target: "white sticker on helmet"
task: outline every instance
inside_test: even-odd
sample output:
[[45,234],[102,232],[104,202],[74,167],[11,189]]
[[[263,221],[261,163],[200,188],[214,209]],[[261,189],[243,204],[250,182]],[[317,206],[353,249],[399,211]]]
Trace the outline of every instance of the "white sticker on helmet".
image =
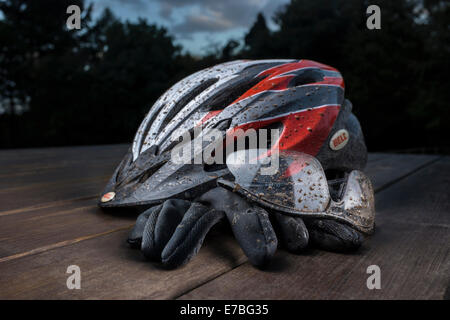
[[348,131],[344,129],[340,129],[334,134],[330,140],[330,144],[329,145],[331,149],[336,151],[342,149],[347,144],[349,139],[349,135]]
[[101,199],[101,202],[108,202],[112,200],[115,196],[115,192],[109,192],[105,194],[104,194]]

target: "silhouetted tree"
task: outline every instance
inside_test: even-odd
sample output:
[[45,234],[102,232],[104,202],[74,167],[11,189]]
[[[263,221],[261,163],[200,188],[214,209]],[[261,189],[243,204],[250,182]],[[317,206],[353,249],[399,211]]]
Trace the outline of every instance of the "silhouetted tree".
[[[303,58],[315,60],[337,67],[342,73],[346,81],[346,94],[353,102],[355,111],[362,123],[368,145],[371,150],[395,150],[437,145],[443,151],[448,144],[444,137],[445,125],[449,120],[449,108],[444,105],[449,101],[448,91],[449,83],[445,74],[449,69],[449,2],[434,0],[426,1],[402,0],[396,1],[381,0],[376,3],[381,7],[382,19],[382,30],[370,30],[366,28],[366,9],[370,2],[362,0],[293,0],[275,15],[274,20],[279,26],[279,30],[272,33],[270,42],[275,49],[271,57],[288,58]],[[246,50],[250,58],[265,58],[271,50],[266,47],[260,49],[265,43],[262,36],[257,40],[249,32]],[[265,30],[260,17],[251,30]]]
[[226,61],[234,58],[234,53],[233,51],[239,46],[239,42],[238,42],[234,40],[229,40],[222,50],[221,57],[221,59]]
[[[238,40],[232,40],[201,58],[181,53],[181,48],[175,45],[167,30],[142,20],[133,23],[120,21],[107,8],[95,22],[91,18],[91,6],[85,7],[83,0],[2,0],[0,6],[4,17],[0,22],[0,147],[12,147],[129,142],[145,112],[163,91],[183,76],[217,63],[238,58],[300,58],[316,60],[337,67],[342,73],[346,82],[346,95],[353,103],[355,112],[361,121],[368,145],[370,150],[398,150],[423,148],[427,151],[449,152],[446,131],[450,118],[448,104],[450,97],[448,74],[450,67],[450,2],[443,0],[378,0],[376,4],[381,7],[381,30],[368,30],[366,26],[366,8],[370,3],[366,0],[293,0],[276,13],[272,20],[279,26],[276,30],[269,30],[264,16],[260,13],[244,38],[244,44],[240,49]],[[78,4],[83,12],[82,29],[69,31],[65,26],[67,5]]]
[[4,147],[80,144],[111,143],[130,140],[139,122],[151,104],[175,79],[180,73],[180,66],[177,61],[180,48],[174,45],[166,30],[141,20],[135,23],[118,21],[108,9],[95,23],[90,23],[90,8],[83,10],[83,25],[81,31],[68,31],[65,24],[67,18],[66,9],[68,5],[76,4],[83,8],[83,1],[48,0],[32,1],[8,0],[0,5],[5,18],[0,23],[0,58],[1,74],[0,93],[3,105],[7,99],[19,105],[25,105],[30,109],[19,116],[14,107],[0,115],[0,144]]
[[252,26],[249,31],[245,36],[245,46],[244,51],[245,55],[249,58],[260,58],[271,57],[273,54],[273,49],[271,46],[271,33],[267,26],[266,21],[262,13],[258,13],[257,18],[255,22]]
[[[76,66],[71,60],[71,50],[77,48],[78,32],[69,32],[64,28],[67,17],[66,8],[73,3],[83,8],[83,1],[55,0],[36,1],[16,0],[7,0],[0,3],[0,9],[5,17],[0,22],[0,97],[2,105],[9,106],[0,121],[0,141],[3,146],[14,146],[22,144],[33,144],[34,140],[38,140],[37,144],[43,144],[40,134],[48,130],[41,127],[42,120],[51,108],[45,88],[51,87],[55,78],[62,74],[66,75],[74,72]],[[85,21],[89,19],[90,10],[86,9]],[[44,100],[45,103],[39,104],[38,99]],[[29,111],[20,116],[24,109]],[[67,63],[62,64],[64,57]],[[52,106],[57,108],[62,106]]]
[[447,104],[450,100],[450,87],[448,74],[450,70],[450,2],[441,0],[425,0],[421,8],[420,12],[421,35],[424,39],[424,45],[425,57],[417,65],[419,69],[417,80],[420,84],[415,97],[408,109],[408,113],[414,120],[414,124],[418,131],[424,133],[427,137],[426,144],[430,146],[444,145],[447,146],[446,152],[450,152],[446,140],[446,132],[450,118],[450,109]]

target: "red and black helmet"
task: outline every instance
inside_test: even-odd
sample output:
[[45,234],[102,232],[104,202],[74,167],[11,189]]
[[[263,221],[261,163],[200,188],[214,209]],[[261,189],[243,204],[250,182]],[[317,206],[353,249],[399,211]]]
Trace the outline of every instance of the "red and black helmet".
[[239,60],[217,65],[195,73],[181,80],[163,94],[153,105],[138,129],[130,149],[114,173],[106,188],[99,204],[103,207],[130,206],[143,206],[155,204],[171,198],[193,199],[217,185],[217,180],[231,174],[227,165],[211,165],[187,163],[175,163],[171,158],[171,152],[175,145],[173,137],[180,136],[201,126],[203,131],[219,130],[226,136],[239,129],[243,130],[269,128],[278,128],[280,133],[278,140],[270,143],[271,148],[291,154],[296,152],[312,156],[319,161],[328,181],[340,179],[353,170],[361,170],[366,164],[367,152],[359,122],[353,114],[351,102],[344,99],[344,81],[339,71],[329,66],[309,60]]

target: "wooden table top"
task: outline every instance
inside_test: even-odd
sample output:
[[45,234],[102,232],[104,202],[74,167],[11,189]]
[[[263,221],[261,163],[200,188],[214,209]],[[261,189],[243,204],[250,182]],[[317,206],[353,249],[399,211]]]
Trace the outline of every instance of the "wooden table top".
[[[444,299],[449,299],[450,269],[449,249],[450,239],[450,157],[444,156],[370,153],[366,172],[371,178],[376,191],[376,233],[368,238],[360,250],[352,254],[341,254],[312,249],[300,255],[293,255],[279,248],[272,264],[263,271],[251,266],[230,233],[221,229],[214,230],[206,239],[198,255],[187,265],[170,271],[145,260],[138,250],[131,250],[126,243],[127,235],[137,215],[104,212],[96,206],[97,198],[128,147],[124,145],[8,150],[0,151],[0,299]],[[381,290],[369,290],[366,285],[367,269],[371,265],[379,265],[381,272]],[[69,265],[78,265],[81,271],[81,290],[69,290],[66,285]]]

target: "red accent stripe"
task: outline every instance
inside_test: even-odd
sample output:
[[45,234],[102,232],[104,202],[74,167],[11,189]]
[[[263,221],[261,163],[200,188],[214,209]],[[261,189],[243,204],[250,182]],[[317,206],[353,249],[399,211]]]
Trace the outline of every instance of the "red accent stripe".
[[315,156],[319,151],[331,131],[332,126],[338,115],[340,107],[339,105],[330,105],[318,108],[306,110],[302,110],[298,112],[272,119],[247,123],[228,130],[227,134],[231,134],[236,130],[240,129],[245,130],[252,128],[256,130],[263,127],[267,126],[272,123],[280,122],[284,125],[278,141],[274,144],[272,149],[299,151],[305,153]]
[[214,117],[223,111],[223,109],[221,110],[217,110],[208,112],[196,125],[197,126],[203,125],[205,122]]
[[[268,90],[282,90],[287,89],[290,80],[296,75],[282,75],[292,71],[303,68],[318,68],[330,71],[338,72],[338,70],[332,67],[314,61],[306,60],[301,60],[298,62],[288,63],[267,69],[259,74],[258,77],[269,76],[250,89],[232,103],[236,103],[241,100]],[[344,83],[342,78],[336,77],[324,77],[324,80],[314,84],[325,84],[338,85],[344,88]]]

